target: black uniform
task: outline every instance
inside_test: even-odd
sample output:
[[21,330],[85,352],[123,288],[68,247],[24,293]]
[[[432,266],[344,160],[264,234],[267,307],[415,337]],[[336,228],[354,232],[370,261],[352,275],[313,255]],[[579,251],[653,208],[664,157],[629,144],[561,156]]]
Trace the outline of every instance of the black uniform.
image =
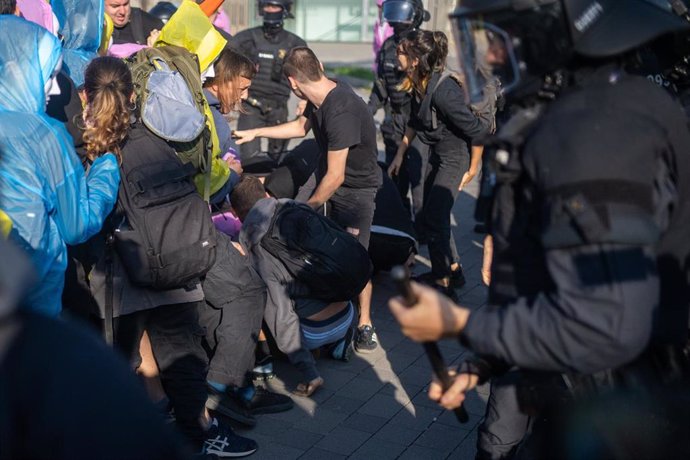
[[484,136],[490,128],[484,119],[475,115],[468,104],[463,91],[454,79],[448,77],[439,83],[441,76],[440,72],[434,72],[430,78],[427,88],[430,88],[421,100],[414,98],[411,105],[412,114],[409,123],[423,143],[430,146],[429,163],[425,173],[424,184],[424,203],[418,226],[423,232],[428,241],[428,246],[434,279],[440,279],[451,275],[451,264],[459,261],[451,228],[450,216],[463,174],[469,169],[472,139]]
[[[460,339],[473,350],[509,366],[531,370],[524,376],[535,376],[534,371],[576,376],[588,386],[603,374],[620,372],[621,366],[631,363],[632,370],[649,364],[639,355],[665,346],[682,347],[687,339],[687,322],[690,287],[687,276],[690,241],[685,234],[690,225],[690,136],[683,111],[664,91],[642,78],[627,75],[614,66],[577,71],[574,84],[530,123],[536,109],[520,111],[498,134],[500,148],[494,161],[497,184],[490,228],[495,243],[489,306],[472,313]],[[506,387],[508,391],[491,396],[485,429],[480,430],[480,447],[519,441],[525,429],[525,418],[516,414],[514,387]]]
[[130,21],[124,26],[120,28],[115,27],[112,34],[113,44],[117,44],[134,43],[142,45],[146,45],[148,37],[153,29],[161,30],[164,24],[160,19],[136,7],[131,7]]
[[[271,34],[265,33],[263,25],[240,32],[231,38],[230,46],[246,55],[258,65],[258,72],[253,79],[249,92],[249,99],[242,104],[246,112],[239,115],[238,130],[252,129],[257,127],[277,125],[285,123],[288,117],[287,104],[291,91],[289,83],[282,70],[284,59],[289,51],[293,48],[306,45],[305,41],[296,35],[283,29]],[[259,155],[261,151],[260,139],[240,145],[240,153],[243,160]],[[269,139],[268,153],[270,157],[277,161],[287,144],[287,140]]]
[[[410,117],[411,103],[411,95],[397,89],[404,76],[404,72],[400,71],[396,50],[401,37],[393,35],[384,42],[377,56],[377,79],[372,90],[368,104],[370,110],[374,115],[382,106],[385,111],[385,117],[381,127],[381,132],[384,140],[386,157],[384,162],[388,167],[393,159],[404,134]],[[394,178],[404,204],[409,208],[408,192],[411,188],[412,204],[412,209],[415,219],[420,214],[423,203],[423,185],[426,168],[428,161],[429,147],[416,138],[408,148],[398,176]]]

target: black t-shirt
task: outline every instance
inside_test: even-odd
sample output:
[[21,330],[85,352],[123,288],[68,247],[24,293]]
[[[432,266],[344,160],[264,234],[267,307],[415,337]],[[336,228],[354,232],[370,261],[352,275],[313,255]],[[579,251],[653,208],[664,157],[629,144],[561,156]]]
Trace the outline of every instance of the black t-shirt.
[[376,130],[373,118],[367,107],[366,103],[354,92],[350,86],[342,82],[336,81],[337,85],[326,97],[321,106],[317,109],[309,102],[305,111],[305,115],[310,121],[314,135],[321,151],[317,173],[317,178],[322,178],[327,170],[327,152],[349,148],[346,164],[344,187],[355,188],[378,188],[381,184],[381,171],[377,164],[378,151],[376,141]]
[[132,7],[131,11],[130,20],[125,26],[120,28],[115,27],[112,34],[113,44],[117,44],[134,43],[142,45],[146,45],[146,41],[152,30],[156,29],[161,30],[163,26],[162,21],[156,17],[138,8]]

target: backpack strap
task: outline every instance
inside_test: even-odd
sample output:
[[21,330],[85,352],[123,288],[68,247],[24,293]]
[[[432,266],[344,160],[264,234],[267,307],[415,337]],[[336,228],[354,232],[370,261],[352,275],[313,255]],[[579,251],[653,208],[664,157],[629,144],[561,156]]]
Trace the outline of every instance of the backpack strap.
[[114,258],[113,254],[114,248],[114,236],[111,231],[106,235],[105,248],[105,291],[104,326],[104,338],[107,344],[111,346],[114,344],[114,309],[113,305],[114,289]]
[[429,101],[431,112],[431,124],[432,130],[436,130],[438,127],[438,122],[436,110],[434,106],[432,101],[433,95],[439,87],[442,82],[448,78],[452,76],[452,72],[448,71],[449,70],[444,70],[440,77],[437,81],[432,90],[429,94]]

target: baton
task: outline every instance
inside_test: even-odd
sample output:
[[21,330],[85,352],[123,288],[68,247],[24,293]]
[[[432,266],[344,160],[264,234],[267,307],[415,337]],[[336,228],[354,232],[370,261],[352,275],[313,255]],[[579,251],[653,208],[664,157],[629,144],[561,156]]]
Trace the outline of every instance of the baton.
[[[423,342],[422,344],[432,367],[434,373],[441,383],[444,391],[448,390],[452,383],[451,379],[438,346],[436,342]],[[391,276],[404,300],[404,304],[408,307],[412,307],[418,300],[411,288],[408,270],[404,267],[399,265],[392,268],[391,272]],[[454,410],[457,420],[461,423],[468,423],[469,417],[464,407],[462,405]]]

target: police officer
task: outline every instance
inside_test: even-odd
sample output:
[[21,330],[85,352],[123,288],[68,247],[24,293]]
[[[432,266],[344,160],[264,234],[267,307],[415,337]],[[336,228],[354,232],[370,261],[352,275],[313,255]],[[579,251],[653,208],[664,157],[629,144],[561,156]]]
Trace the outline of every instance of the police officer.
[[[645,78],[624,72],[626,53],[662,35],[687,27],[681,19],[644,0],[525,0],[463,0],[453,15],[465,85],[471,97],[481,97],[483,77],[473,70],[488,65],[501,80],[509,102],[513,103],[513,115],[493,139],[498,148],[491,162],[495,189],[489,229],[494,241],[489,306],[474,311],[455,305],[430,289],[412,284],[419,301],[413,309],[404,308],[399,298],[389,303],[405,334],[419,342],[454,336],[479,356],[462,368],[447,392],[434,382],[428,395],[448,409],[460,405],[466,391],[490,375],[520,368],[521,385],[506,383],[503,398],[496,398],[494,386],[479,442],[479,458],[508,458],[527,429],[528,419],[513,416],[518,409],[539,416],[532,430],[534,440],[565,401],[582,400],[593,390],[621,389],[611,381],[646,388],[678,380],[688,373],[682,351],[687,339],[690,241],[686,234],[690,224],[690,136],[684,114],[668,93]],[[671,437],[677,427],[670,423],[660,431]],[[655,423],[652,417],[641,423]]]
[[[246,112],[241,114],[238,121],[238,129],[243,130],[285,123],[287,119],[287,103],[291,91],[288,81],[284,75],[282,69],[285,56],[293,48],[306,45],[304,40],[283,28],[284,19],[292,17],[290,11],[293,0],[259,0],[259,11],[263,18],[263,25],[240,32],[231,39],[230,45],[249,57],[258,65],[259,69],[250,89],[248,98],[243,105]],[[261,155],[260,139],[240,146],[240,153],[242,161]],[[285,140],[270,139],[268,145],[268,154],[272,160],[278,161],[287,144]]]
[[[376,77],[368,104],[373,116],[382,106],[385,111],[385,117],[380,129],[384,140],[386,154],[385,163],[387,168],[394,158],[410,117],[410,108],[411,94],[397,89],[406,74],[400,69],[397,54],[397,46],[407,32],[418,28],[423,21],[428,21],[430,17],[429,12],[425,10],[421,0],[384,0],[382,14],[385,21],[393,26],[394,34],[385,40],[376,58]],[[409,147],[402,167],[395,181],[404,204],[409,208],[408,190],[412,187],[412,209],[415,217],[419,215],[423,202],[423,180],[430,148],[417,139]]]

